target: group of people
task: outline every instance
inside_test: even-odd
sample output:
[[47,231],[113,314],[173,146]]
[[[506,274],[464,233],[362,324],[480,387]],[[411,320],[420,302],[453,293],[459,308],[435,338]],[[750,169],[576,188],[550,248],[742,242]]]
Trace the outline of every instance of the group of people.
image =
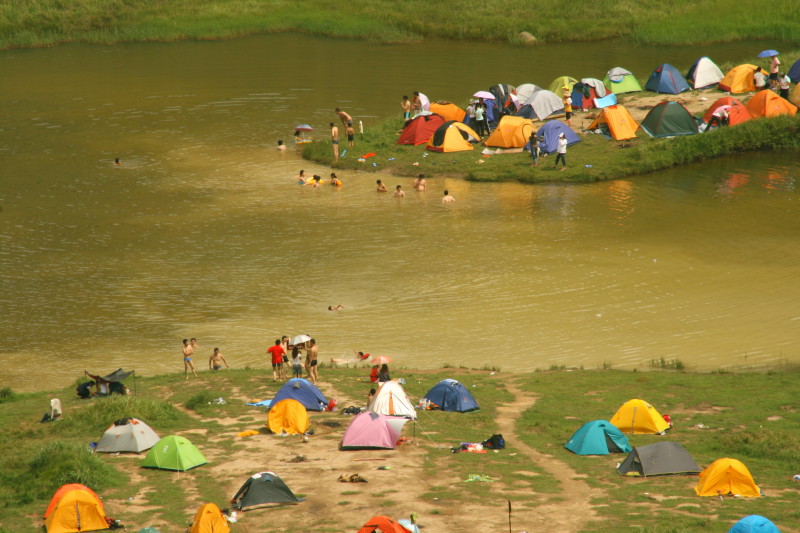
[[331,172],[329,180],[323,181],[322,177],[316,174],[310,177],[306,175],[304,170],[301,169],[295,178],[298,180],[298,184],[303,185],[308,185],[312,187],[319,187],[322,185],[327,183],[335,187],[341,187],[343,184],[334,172]]
[[[283,336],[279,339],[276,339],[274,345],[266,349],[267,355],[271,356],[271,361],[274,381],[283,380],[288,379],[287,372],[287,368],[290,364],[289,353],[291,353],[291,369],[293,378],[301,378],[304,370],[308,379],[313,383],[316,384],[318,380],[318,346],[313,338],[301,344],[295,345],[290,345],[289,336]],[[305,364],[303,361],[301,350],[306,352]]]
[[[345,129],[345,133],[348,143],[348,147],[353,147],[355,131],[353,127],[353,122],[352,118],[349,114],[337,107],[335,111],[337,115],[340,119]],[[329,122],[331,139],[334,156],[334,161],[338,161],[339,157],[339,129],[334,122]]]
[[755,68],[753,76],[755,88],[759,91],[767,88],[767,83],[769,83],[769,88],[773,90],[778,90],[780,98],[788,99],[791,80],[787,74],[779,72],[781,63],[777,55],[771,57],[769,68],[769,74],[766,76],[760,67]]
[[[193,357],[198,346],[196,337],[189,339],[182,339],[183,346],[182,351],[185,373],[185,377],[188,381],[190,370],[194,377],[199,377],[195,369],[193,362]],[[226,368],[230,368],[225,358],[218,348],[215,347],[209,359],[209,370],[216,371],[221,370],[223,363]]]
[[[568,142],[564,133],[562,131],[559,135],[557,143],[557,155],[554,164],[554,168],[558,168],[559,160],[562,164],[562,172],[566,167],[566,154]],[[540,144],[543,140],[537,135],[537,131],[533,130],[529,138],[529,143],[532,160],[531,166],[536,168],[541,152],[541,148]]]

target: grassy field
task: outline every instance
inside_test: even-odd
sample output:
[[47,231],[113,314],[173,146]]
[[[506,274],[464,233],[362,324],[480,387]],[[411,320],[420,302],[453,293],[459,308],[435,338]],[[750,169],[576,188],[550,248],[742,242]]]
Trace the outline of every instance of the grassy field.
[[777,0],[765,3],[754,0],[741,0],[733,10],[726,0],[656,0],[604,2],[575,0],[566,11],[562,1],[540,0],[534,4],[496,0],[490,0],[469,6],[450,0],[439,2],[412,0],[401,2],[357,0],[331,3],[320,0],[309,0],[300,4],[286,0],[87,0],[19,0],[0,3],[0,48],[33,47],[73,41],[107,43],[127,41],[227,38],[257,33],[293,31],[326,36],[397,42],[413,41],[433,37],[452,39],[490,40],[518,43],[520,32],[526,31],[545,42],[623,38],[650,44],[694,44],[751,39],[800,43],[800,20],[794,0]]
[[[693,373],[661,369],[643,373],[610,370],[554,369],[515,376],[497,371],[448,368],[437,371],[394,370],[393,375],[405,377],[408,395],[415,401],[442,378],[455,377],[470,388],[482,409],[469,414],[421,412],[419,422],[406,425],[404,432],[419,448],[420,475],[428,484],[417,502],[427,510],[428,518],[465,504],[486,505],[513,500],[516,508],[533,510],[542,505],[555,506],[571,497],[545,467],[520,451],[512,435],[506,435],[508,449],[497,454],[450,454],[450,446],[483,440],[498,431],[499,410],[521,393],[536,396],[535,405],[514,414],[517,433],[525,444],[555,462],[564,463],[604,497],[590,503],[597,517],[582,530],[661,532],[724,531],[738,518],[752,513],[767,516],[784,531],[797,531],[796,483],[792,480],[800,460],[800,416],[796,406],[797,372],[791,367],[767,374]],[[199,502],[212,501],[224,507],[230,496],[224,487],[231,475],[244,478],[252,472],[231,473],[224,464],[250,452],[251,441],[234,438],[236,432],[264,424],[264,412],[244,405],[242,398],[269,398],[278,387],[265,370],[244,369],[202,374],[202,380],[186,382],[181,374],[137,378],[137,396],[84,400],[74,399],[74,389],[18,395],[7,389],[0,394],[0,424],[9,429],[0,433],[0,442],[9,452],[0,457],[0,532],[34,531],[53,491],[65,482],[81,482],[94,488],[104,500],[118,502],[113,516],[134,531],[157,520],[178,532],[189,522]],[[675,427],[667,436],[631,435],[634,447],[666,439],[681,442],[702,467],[723,456],[744,461],[767,497],[759,498],[698,498],[692,490],[697,478],[686,476],[643,478],[618,477],[614,468],[625,456],[578,457],[562,448],[573,432],[587,420],[609,419],[619,406],[630,398],[643,398],[672,417]],[[181,474],[138,468],[142,457],[94,455],[87,451],[87,443],[98,440],[108,425],[124,415],[142,418],[163,435],[178,433],[186,435],[209,457],[210,465]],[[360,508],[368,492],[378,508],[388,514],[415,503],[400,500],[399,487],[351,487],[334,505],[341,511]],[[323,369],[320,375],[340,400],[340,408],[365,395],[367,369]],[[312,413],[316,439],[338,440],[349,418],[338,413]],[[350,531],[349,526],[319,516],[319,525],[283,524],[281,531]],[[38,422],[52,396],[62,398],[65,420],[44,425]],[[145,493],[145,507],[125,504],[129,494]],[[292,449],[290,439],[275,439],[273,454]],[[462,483],[472,474],[493,477],[494,483]],[[315,509],[314,494],[303,494],[310,499],[299,510]],[[226,405],[209,405],[210,399],[226,397]],[[655,363],[653,367],[680,368],[678,364]],[[215,473],[213,467],[229,473],[225,477]]]

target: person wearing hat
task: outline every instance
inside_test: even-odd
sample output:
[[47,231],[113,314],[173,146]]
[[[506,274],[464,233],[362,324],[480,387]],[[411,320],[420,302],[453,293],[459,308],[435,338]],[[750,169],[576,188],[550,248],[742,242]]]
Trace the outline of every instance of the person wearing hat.
[[567,125],[571,127],[571,123],[570,121],[573,114],[572,101],[571,97],[568,91],[567,86],[564,89],[564,96],[563,101],[565,113],[566,120],[565,121]]
[[554,168],[558,168],[557,167],[559,160],[562,162],[562,166],[561,171],[565,170],[566,166],[566,162],[567,140],[565,135],[562,131],[559,135],[557,146],[557,155],[555,161]]

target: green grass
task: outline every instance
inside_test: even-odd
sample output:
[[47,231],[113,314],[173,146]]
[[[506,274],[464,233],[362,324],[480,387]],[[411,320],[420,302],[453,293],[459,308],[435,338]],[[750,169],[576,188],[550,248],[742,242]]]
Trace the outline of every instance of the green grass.
[[534,4],[491,0],[465,7],[462,3],[449,0],[438,2],[414,0],[398,3],[381,0],[354,0],[346,3],[309,0],[301,5],[287,0],[139,0],[27,0],[0,3],[0,48],[41,46],[70,41],[99,42],[226,38],[258,33],[294,31],[311,34],[392,42],[406,42],[429,38],[520,42],[519,35],[523,30],[533,34],[539,42],[549,42],[624,38],[638,43],[659,44],[694,44],[768,38],[773,41],[800,43],[800,23],[793,0],[777,0],[765,3],[754,0],[741,0],[733,10],[725,0],[673,0],[666,2],[655,0],[604,2],[577,0],[571,4],[568,17],[564,16],[563,1],[541,0]]

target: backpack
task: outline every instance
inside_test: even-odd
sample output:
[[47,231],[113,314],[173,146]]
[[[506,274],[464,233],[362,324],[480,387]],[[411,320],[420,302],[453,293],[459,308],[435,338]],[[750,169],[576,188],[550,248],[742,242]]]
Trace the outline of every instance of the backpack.
[[488,439],[482,442],[483,446],[488,449],[505,449],[505,440],[501,434],[495,434]]

